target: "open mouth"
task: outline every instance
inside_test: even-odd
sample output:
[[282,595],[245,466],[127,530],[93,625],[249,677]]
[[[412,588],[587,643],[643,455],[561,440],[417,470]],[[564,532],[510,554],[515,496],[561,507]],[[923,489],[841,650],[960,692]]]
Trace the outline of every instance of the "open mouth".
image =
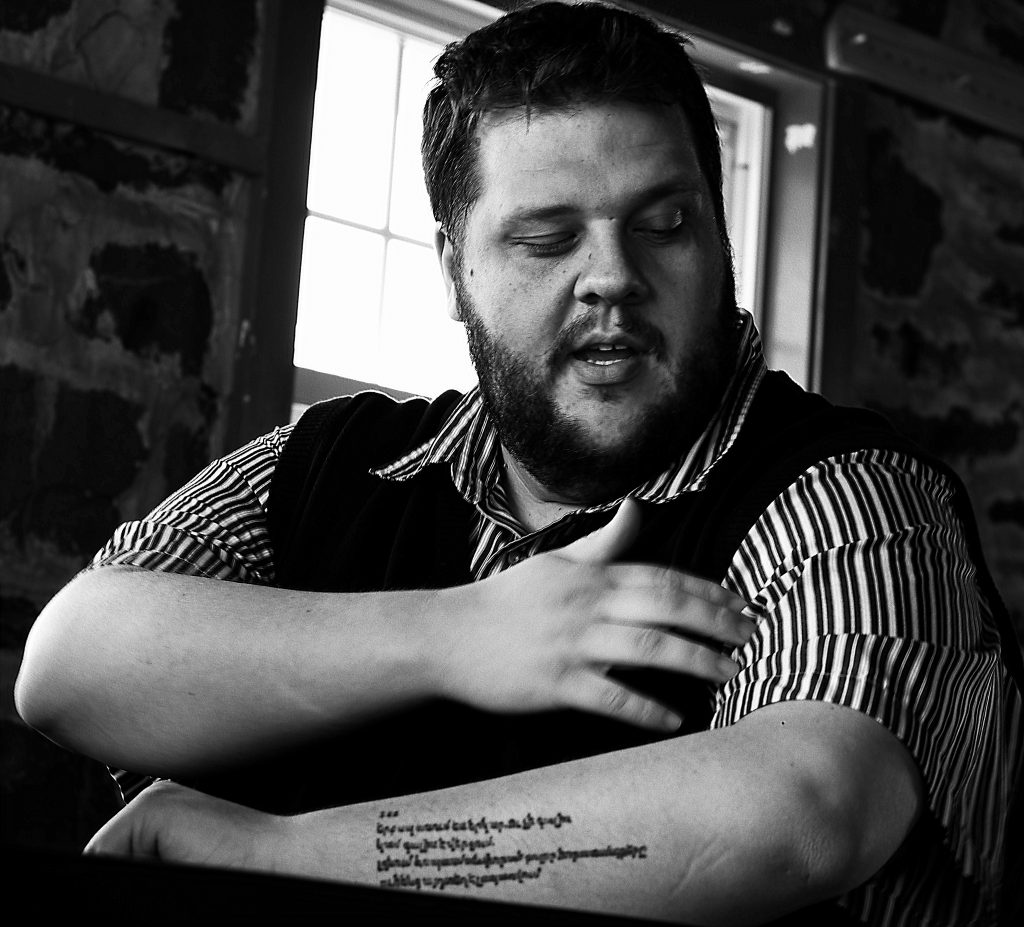
[[621,387],[639,377],[647,367],[646,359],[651,353],[643,344],[614,341],[594,341],[572,352],[568,355],[571,360],[570,368],[581,383],[595,387]]
[[636,356],[638,352],[634,349],[624,344],[613,344],[601,343],[587,346],[577,351],[573,352],[572,356],[587,363],[602,366],[617,364]]

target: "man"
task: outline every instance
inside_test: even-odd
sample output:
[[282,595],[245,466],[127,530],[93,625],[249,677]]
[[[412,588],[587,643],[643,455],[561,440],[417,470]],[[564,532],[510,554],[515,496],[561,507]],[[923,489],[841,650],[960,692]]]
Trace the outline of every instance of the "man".
[[1020,694],[999,655],[998,598],[986,576],[955,479],[866,413],[835,409],[765,368],[750,317],[735,307],[715,126],[704,91],[679,39],[634,15],[601,6],[544,4],[509,15],[444,52],[425,111],[424,161],[451,314],[466,325],[480,390],[399,404],[373,393],[314,406],[293,429],[280,429],[214,464],[142,521],[128,524],[44,612],[30,636],[17,694],[23,716],[51,738],[125,771],[173,780],[149,787],[95,837],[91,849],[699,923],[755,923],[831,898],[834,917],[875,924],[988,923],[995,917],[1009,793],[1019,761]]

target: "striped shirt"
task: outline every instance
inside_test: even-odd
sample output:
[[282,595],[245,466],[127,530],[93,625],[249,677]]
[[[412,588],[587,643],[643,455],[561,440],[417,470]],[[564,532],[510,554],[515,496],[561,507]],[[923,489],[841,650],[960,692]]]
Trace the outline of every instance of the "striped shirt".
[[[723,583],[750,603],[759,630],[737,654],[742,671],[717,691],[712,728],[731,724],[758,707],[786,700],[812,699],[850,707],[877,719],[904,743],[919,766],[926,790],[925,836],[894,857],[872,879],[840,900],[862,922],[896,926],[993,924],[1009,795],[1020,764],[1021,702],[1000,661],[998,634],[977,583],[945,478],[921,462],[896,451],[866,450],[836,456],[810,467],[768,507],[747,534],[733,558]],[[275,583],[274,557],[267,526],[266,509],[272,475],[292,427],[283,426],[213,463],[144,518],[121,526],[90,566],[121,564],[258,584]],[[475,509],[471,570],[479,580],[540,552],[559,547],[579,536],[577,511],[537,531],[527,531],[513,518],[503,485],[498,436],[475,389],[459,400],[435,438],[374,473],[387,480],[412,480],[430,464],[445,463],[459,492]],[[749,315],[740,313],[741,345],[736,370],[717,414],[685,457],[629,495],[655,505],[698,491],[739,434],[753,395],[766,371],[759,339]],[[129,798],[150,780],[117,771],[115,775]],[[580,512],[607,510],[620,503],[614,500]]]

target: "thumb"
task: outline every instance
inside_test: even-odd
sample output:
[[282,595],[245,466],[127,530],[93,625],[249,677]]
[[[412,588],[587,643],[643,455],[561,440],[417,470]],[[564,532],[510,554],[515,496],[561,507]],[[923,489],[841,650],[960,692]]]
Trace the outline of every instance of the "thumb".
[[578,562],[607,563],[612,561],[629,547],[638,533],[641,521],[641,512],[639,504],[632,497],[626,497],[612,518],[606,525],[566,546],[559,551],[561,555]]

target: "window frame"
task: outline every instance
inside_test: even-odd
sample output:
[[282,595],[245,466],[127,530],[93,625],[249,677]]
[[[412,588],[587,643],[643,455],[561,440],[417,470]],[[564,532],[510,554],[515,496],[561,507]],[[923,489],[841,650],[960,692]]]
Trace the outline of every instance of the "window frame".
[[[326,0],[324,15],[331,9],[360,17],[376,24],[428,42],[446,44],[456,37],[481,27],[501,15],[502,10],[469,0],[449,0],[427,5],[409,0],[386,0],[372,4],[363,0]],[[292,398],[292,421],[308,405],[320,399],[370,389],[378,390],[400,400],[417,394],[398,389],[388,384],[368,381],[300,366],[293,364]],[[391,230],[389,217],[381,229],[366,227],[357,222],[323,214],[306,206],[306,214],[380,235],[384,242],[385,252],[392,239],[419,245],[423,244]],[[391,150],[391,171],[394,166],[395,150]]]
[[[823,265],[821,237],[827,205],[827,170],[831,159],[828,86],[825,78],[788,63],[783,63],[672,18],[657,13],[659,19],[687,34],[694,44],[693,57],[708,82],[735,94],[765,103],[772,113],[768,140],[767,205],[764,211],[759,275],[760,307],[758,322],[768,365],[784,369],[799,384],[811,389],[819,388]],[[787,147],[787,131],[813,125],[814,144],[791,151]],[[767,70],[750,77],[750,68]],[[629,4],[642,12],[653,12],[637,4]]]

